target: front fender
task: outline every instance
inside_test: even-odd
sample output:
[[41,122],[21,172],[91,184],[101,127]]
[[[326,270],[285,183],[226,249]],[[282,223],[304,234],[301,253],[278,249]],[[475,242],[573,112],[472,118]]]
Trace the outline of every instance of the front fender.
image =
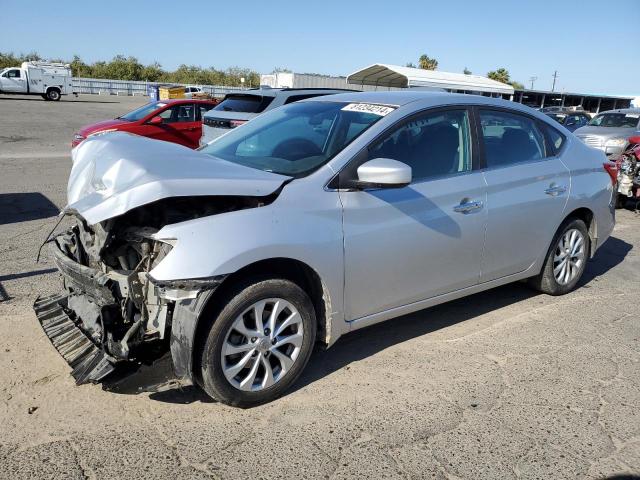
[[[174,246],[167,256],[149,273],[156,282],[173,280],[207,278],[230,274],[259,261],[281,258],[297,260],[307,265],[318,274],[328,299],[327,323],[331,331],[326,333],[330,344],[347,330],[344,320],[342,211],[337,192],[330,192],[319,188],[314,194],[305,182],[291,182],[273,203],[265,206],[214,215],[163,227],[154,237],[160,240],[171,239]],[[195,313],[187,314],[181,310],[186,306],[181,303],[176,306],[178,324],[185,318],[196,315],[195,304],[186,309]],[[172,344],[172,354],[179,343],[185,327],[179,326]]]

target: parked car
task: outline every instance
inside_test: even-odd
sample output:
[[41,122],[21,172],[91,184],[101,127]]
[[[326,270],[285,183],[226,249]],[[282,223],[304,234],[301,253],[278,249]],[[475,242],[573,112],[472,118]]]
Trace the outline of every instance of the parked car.
[[44,100],[59,101],[62,95],[73,94],[77,96],[77,92],[73,90],[71,69],[69,64],[36,61],[22,62],[21,67],[12,67],[3,69],[0,73],[0,94],[40,95]]
[[585,126],[590,122],[591,118],[588,113],[568,110],[561,110],[559,111],[546,113],[548,116],[564,126],[568,130],[572,132],[581,127]]
[[196,97],[200,94],[204,93],[202,89],[203,88],[192,86],[186,86],[185,89],[184,98],[192,98]]
[[118,132],[90,138],[75,149],[65,213],[75,218],[75,226],[50,242],[52,255],[64,278],[65,293],[38,299],[34,308],[45,331],[72,367],[77,383],[101,380],[119,363],[149,361],[169,350],[178,376],[189,379],[221,402],[246,407],[274,399],[285,392],[301,374],[316,342],[330,347],[342,334],[437,304],[524,279],[537,290],[553,295],[567,294],[577,286],[588,262],[614,228],[613,182],[604,154],[588,147],[547,116],[516,103],[478,96],[407,91],[348,93],[300,101],[266,113],[196,152]]
[[82,127],[79,131],[74,134],[71,145],[75,147],[90,137],[114,131],[122,131],[150,138],[179,144],[191,148],[197,148],[202,130],[202,116],[218,103],[213,100],[180,100],[165,100],[152,102],[130,112],[115,119],[100,122]]
[[355,90],[310,88],[305,89],[295,88],[281,88],[275,89],[263,87],[259,89],[251,89],[241,93],[227,94],[222,101],[203,118],[202,137],[200,141],[201,146],[210,142],[234,128],[241,125],[263,113],[281,106],[301,100],[315,97]]
[[640,131],[640,108],[631,108],[607,111],[597,115],[585,126],[576,130],[575,135],[590,146],[604,151],[607,156],[616,156],[621,154],[627,147],[629,137],[636,136]]

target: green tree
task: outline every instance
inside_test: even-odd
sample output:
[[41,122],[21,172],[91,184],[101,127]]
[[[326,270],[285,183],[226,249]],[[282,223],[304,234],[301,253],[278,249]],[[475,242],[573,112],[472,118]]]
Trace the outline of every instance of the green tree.
[[419,68],[427,70],[437,70],[438,65],[438,61],[434,58],[432,58],[425,54],[424,54],[420,56],[419,61]]
[[487,77],[494,80],[498,81],[502,83],[508,84],[514,87],[514,89],[524,89],[524,85],[519,82],[511,80],[510,75],[507,69],[503,68],[498,68],[497,70],[488,72]]
[[464,67],[463,73],[466,75],[470,75],[473,73],[466,67]]
[[487,77],[491,79],[502,83],[509,84],[510,82],[510,75],[508,71],[504,68],[498,68],[497,70],[488,72]]
[[[72,61],[63,63],[70,63],[73,75],[78,77],[101,78],[119,80],[143,81],[208,85],[218,85],[241,86],[240,78],[245,78],[245,86],[259,86],[259,74],[249,68],[233,67],[223,71],[212,67],[204,68],[194,65],[181,65],[174,71],[165,71],[157,61],[145,66],[132,56],[117,55],[109,61],[97,61],[91,64],[85,63],[78,55],[74,55]],[[19,66],[22,62],[32,60],[45,60],[34,51],[27,54],[19,54],[0,52],[0,68]],[[49,61],[58,61],[60,60],[45,59]]]
[[405,66],[409,68],[417,68],[417,67],[414,63],[410,62],[407,62]]

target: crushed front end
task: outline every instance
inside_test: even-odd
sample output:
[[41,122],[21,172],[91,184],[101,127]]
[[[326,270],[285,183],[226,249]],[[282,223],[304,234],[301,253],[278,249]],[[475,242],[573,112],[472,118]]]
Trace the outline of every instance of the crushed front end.
[[[151,363],[169,350],[173,312],[176,305],[197,297],[200,292],[213,290],[222,279],[212,279],[155,283],[149,273],[171,250],[172,244],[154,239],[157,228],[130,226],[136,224],[135,215],[127,215],[90,226],[79,216],[75,217],[75,225],[49,242],[49,250],[63,278],[64,293],[36,299],[34,310],[45,332],[55,347],[70,365],[77,384],[100,381],[112,372],[118,363],[128,362]],[[166,208],[159,204],[158,209]]]

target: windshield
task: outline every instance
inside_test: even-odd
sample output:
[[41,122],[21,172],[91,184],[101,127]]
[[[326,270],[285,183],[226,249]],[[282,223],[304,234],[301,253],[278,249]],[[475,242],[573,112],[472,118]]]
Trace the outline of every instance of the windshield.
[[275,97],[270,96],[252,95],[246,94],[244,95],[227,95],[223,101],[213,109],[217,111],[226,111],[250,113],[262,113]]
[[588,124],[592,126],[608,127],[621,128],[635,128],[638,124],[640,117],[640,113],[605,113],[596,116]]
[[141,107],[117,118],[120,119],[130,121],[138,121],[152,113],[154,111],[166,106],[166,103],[160,102],[152,102]]
[[204,147],[201,151],[228,161],[253,168],[295,177],[301,177],[307,175],[324,164],[343,149],[359,135],[391,111],[392,107],[363,104],[352,104],[333,102],[303,102],[291,104],[275,109],[260,116],[244,125],[233,130]]

